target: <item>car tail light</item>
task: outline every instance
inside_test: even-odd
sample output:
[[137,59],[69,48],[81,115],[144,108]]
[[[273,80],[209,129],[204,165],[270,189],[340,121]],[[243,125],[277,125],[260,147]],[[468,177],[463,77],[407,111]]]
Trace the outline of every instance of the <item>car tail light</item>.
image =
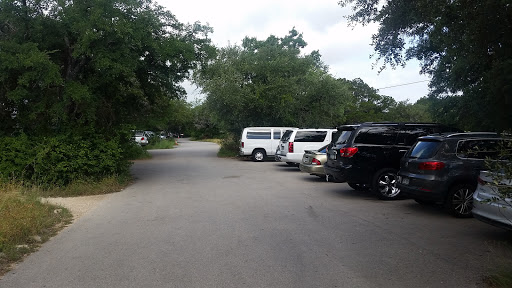
[[421,170],[432,170],[432,171],[436,170],[440,170],[444,168],[445,166],[446,165],[442,162],[423,162],[419,164],[418,169]]
[[241,147],[244,148],[244,142],[241,142]]
[[289,153],[293,153],[294,149],[294,144],[293,142],[289,142],[288,145],[288,151]]
[[145,138],[143,137],[141,137],[141,141],[144,141]]
[[320,161],[319,160],[314,158],[311,163],[314,165],[322,165]]
[[339,153],[340,157],[344,157],[348,158],[353,156],[354,154],[358,152],[358,148],[356,147],[349,147],[347,148],[342,148]]

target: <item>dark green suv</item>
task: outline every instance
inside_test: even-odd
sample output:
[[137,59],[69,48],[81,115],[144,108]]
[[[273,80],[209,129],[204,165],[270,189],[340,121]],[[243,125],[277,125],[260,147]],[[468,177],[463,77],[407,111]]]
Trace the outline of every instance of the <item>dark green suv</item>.
[[401,160],[401,167],[398,173],[398,181],[397,186],[403,194],[415,200],[421,204],[427,204],[442,203],[449,212],[457,217],[471,217],[472,203],[472,197],[476,187],[479,171],[483,169],[485,164],[485,159],[496,159],[499,155],[499,150],[505,139],[499,137],[496,133],[478,132],[470,133],[451,133],[420,137],[413,147],[408,151]]

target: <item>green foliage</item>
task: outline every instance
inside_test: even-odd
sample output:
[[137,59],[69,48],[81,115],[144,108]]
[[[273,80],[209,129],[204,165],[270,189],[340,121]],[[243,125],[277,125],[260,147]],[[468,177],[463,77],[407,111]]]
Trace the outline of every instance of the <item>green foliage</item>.
[[481,130],[502,131],[511,128],[512,124],[512,62],[512,7],[509,1],[485,0],[481,1],[399,0],[378,1],[374,0],[340,0],[340,6],[352,5],[354,13],[348,17],[352,24],[358,23],[367,24],[375,21],[380,24],[379,31],[373,37],[373,43],[378,61],[383,60],[382,69],[388,65],[394,67],[404,65],[407,60],[415,58],[422,62],[422,72],[433,76],[430,85],[432,89],[431,96],[437,99],[432,108],[436,112],[435,119],[444,118],[448,120],[455,116],[457,125],[468,130]]
[[344,107],[351,97],[347,85],[335,79],[327,73],[327,68],[320,60],[320,55],[317,50],[305,55],[301,55],[301,49],[307,46],[301,35],[294,29],[282,39],[271,35],[263,41],[247,37],[243,40],[242,46],[231,46],[220,49],[216,59],[200,72],[195,74],[195,81],[207,96],[204,106],[207,113],[211,113],[207,119],[216,124],[221,130],[237,134],[246,126],[333,126],[344,121]]
[[220,157],[234,157],[238,156],[239,152],[239,145],[240,141],[239,137],[236,136],[231,134],[228,134],[223,137],[220,142],[220,147],[219,151],[217,155]]
[[207,35],[212,31],[210,27],[196,23],[189,25],[182,24],[169,12],[149,0],[138,1],[124,0],[73,1],[29,1],[8,0],[0,2],[0,77],[1,131],[7,135],[20,132],[33,136],[53,135],[65,133],[78,127],[90,127],[101,133],[109,134],[123,125],[152,126],[167,114],[171,99],[183,98],[185,91],[179,84],[188,77],[191,70],[201,66],[216,50],[210,46]]
[[93,134],[89,137],[73,135],[65,135],[53,137],[28,137],[24,135],[17,137],[0,137],[0,149],[4,152],[0,156],[0,179],[5,182],[10,181],[18,181],[44,185],[66,185],[74,181],[86,179],[101,179],[109,175],[122,174],[128,173],[129,163],[125,157],[123,149],[119,139],[106,140]]
[[148,150],[155,149],[170,149],[174,148],[174,144],[175,142],[174,138],[166,139],[161,139],[158,137],[153,137],[154,139],[144,148]]

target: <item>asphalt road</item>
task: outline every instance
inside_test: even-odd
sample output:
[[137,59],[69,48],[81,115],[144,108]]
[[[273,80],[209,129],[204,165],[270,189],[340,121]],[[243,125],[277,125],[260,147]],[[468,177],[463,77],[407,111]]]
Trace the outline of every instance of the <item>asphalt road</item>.
[[297,168],[274,162],[257,163],[232,159],[220,159],[216,157],[218,145],[183,140],[177,149],[152,151],[153,159],[136,162],[132,169],[137,182],[121,192],[110,195],[96,207],[44,245],[0,281],[0,287],[64,287],[375,287],[483,287],[482,277],[500,252],[497,243],[511,237],[510,233],[472,219],[454,219],[435,207],[422,206],[411,200],[383,202],[369,194],[354,191],[344,184],[327,183],[316,177],[299,172]]

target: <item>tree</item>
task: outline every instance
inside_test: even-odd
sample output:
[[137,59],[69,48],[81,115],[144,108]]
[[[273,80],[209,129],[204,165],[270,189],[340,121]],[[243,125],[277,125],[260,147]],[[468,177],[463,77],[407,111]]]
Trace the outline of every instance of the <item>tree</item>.
[[195,75],[195,82],[207,96],[204,105],[213,112],[221,128],[232,133],[239,134],[245,126],[310,126],[321,127],[332,126],[344,121],[344,107],[350,96],[347,85],[336,80],[327,73],[327,68],[321,61],[319,51],[314,51],[309,54],[301,55],[301,49],[307,46],[301,35],[293,28],[286,37],[279,38],[271,35],[263,41],[247,37],[242,41],[242,46],[231,46],[220,49],[216,58],[203,70]]
[[215,52],[207,36],[212,30],[198,23],[183,25],[169,12],[149,0],[88,0],[80,1],[58,0],[1,0],[0,5],[0,145],[3,149],[0,171],[0,180],[15,180],[38,184],[65,185],[79,179],[96,179],[111,175],[127,173],[129,166],[127,156],[131,143],[130,138],[134,127],[163,126],[173,108],[173,99],[183,99],[185,92],[180,83],[189,77],[190,70],[201,69]]
[[383,60],[381,68],[405,65],[406,61],[415,58],[421,62],[422,72],[432,76],[431,87],[431,97],[448,101],[451,107],[458,116],[458,125],[463,128],[501,131],[510,129],[512,125],[512,54],[512,8],[510,1],[490,0],[477,1],[461,0],[448,1],[434,0],[389,0],[385,1],[369,0],[340,0],[340,6],[352,5],[354,13],[348,17],[352,24],[376,22],[380,24],[379,30],[373,37],[373,44],[378,61]]
[[179,22],[171,13],[156,5],[150,0],[136,1],[132,0],[60,1],[43,0],[33,1],[5,0],[0,3],[0,79],[1,131],[7,134],[19,131],[33,135],[64,133],[68,131],[76,131],[77,127],[97,131],[104,131],[107,135],[126,124],[137,124],[152,118],[161,117],[170,100],[184,97],[184,90],[179,84],[189,76],[190,70],[199,67],[214,51],[206,37],[212,28],[200,24],[186,25]]

